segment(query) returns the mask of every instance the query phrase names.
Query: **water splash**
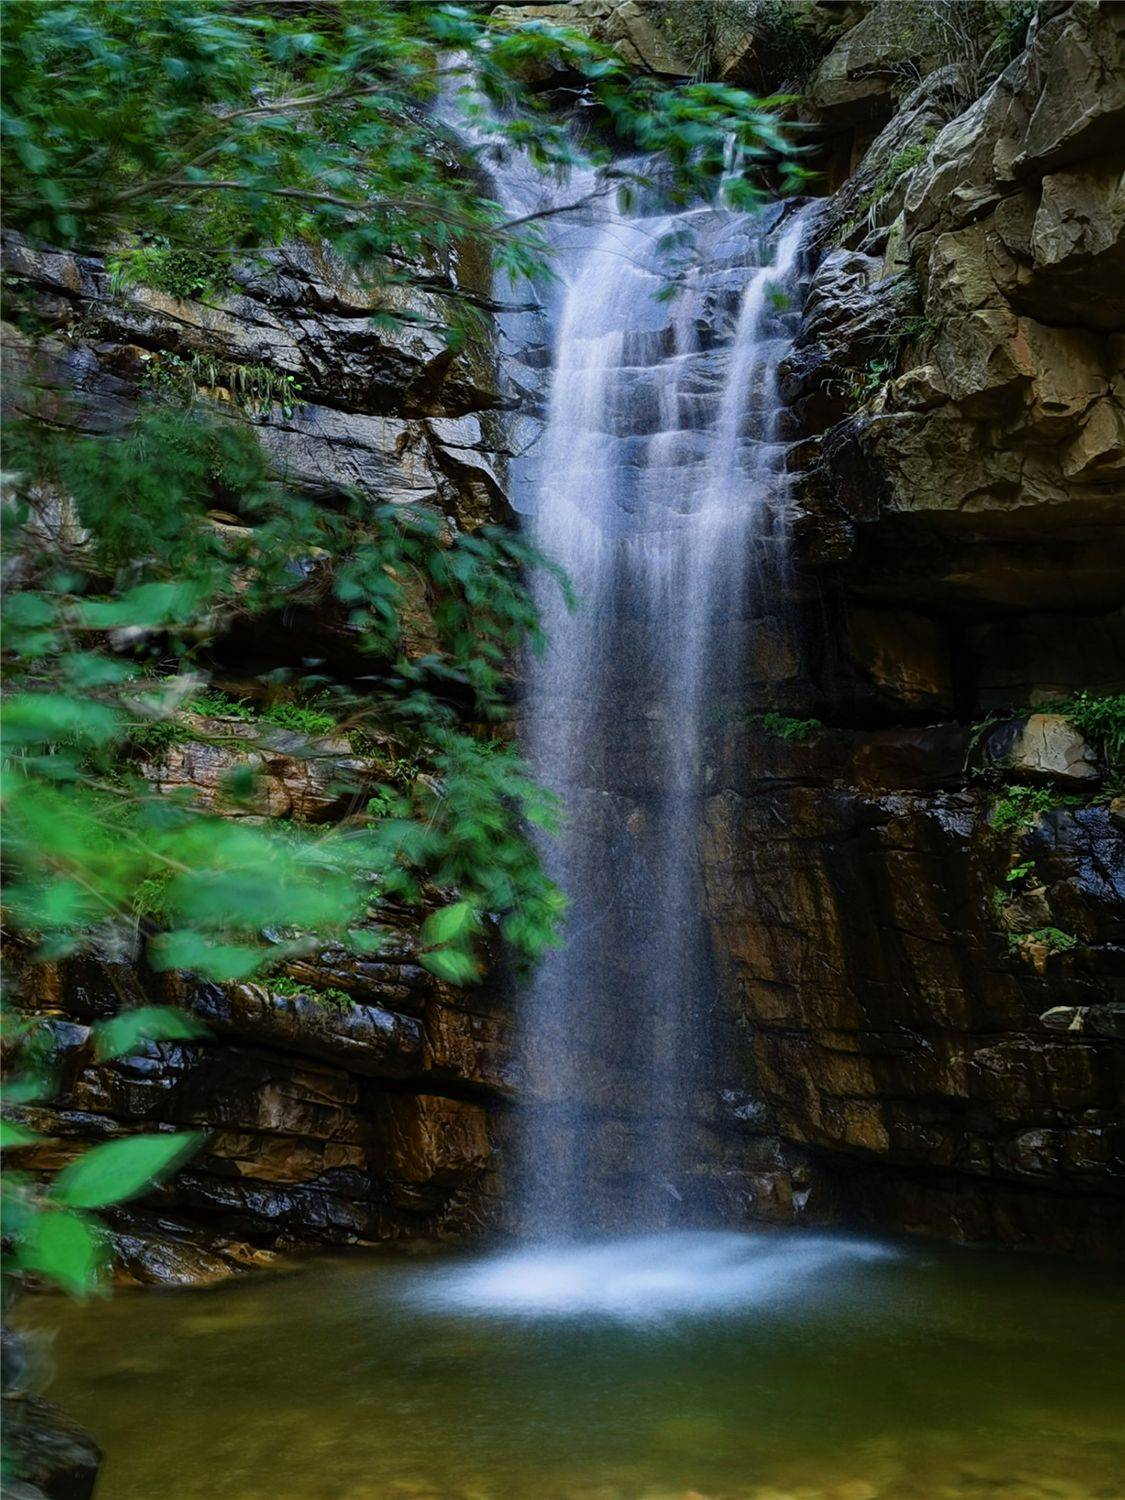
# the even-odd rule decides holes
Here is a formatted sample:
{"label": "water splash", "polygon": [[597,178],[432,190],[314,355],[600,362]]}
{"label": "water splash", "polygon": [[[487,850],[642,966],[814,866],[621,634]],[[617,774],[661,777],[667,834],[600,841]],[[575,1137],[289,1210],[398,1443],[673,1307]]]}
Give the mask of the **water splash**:
{"label": "water splash", "polygon": [[805,1300],[838,1289],[839,1279],[866,1262],[894,1260],[900,1252],[873,1241],[807,1233],[708,1231],[679,1231],[509,1252],[444,1267],[411,1284],[411,1298],[430,1309],[471,1315],[531,1318],[607,1319],[638,1324],[712,1316],[778,1306],[798,1296]]}

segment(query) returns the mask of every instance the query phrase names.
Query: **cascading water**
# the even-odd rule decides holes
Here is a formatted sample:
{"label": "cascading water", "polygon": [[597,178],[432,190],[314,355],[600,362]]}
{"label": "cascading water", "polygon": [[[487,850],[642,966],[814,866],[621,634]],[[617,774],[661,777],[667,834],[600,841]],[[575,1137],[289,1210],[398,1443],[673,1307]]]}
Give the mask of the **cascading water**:
{"label": "cascading water", "polygon": [[[798,271],[803,215],[789,204],[753,218],[711,209],[631,217],[611,213],[566,231],[556,249],[562,292],[555,300],[544,432],[513,478],[515,493],[539,546],[567,570],[580,601],[571,614],[549,580],[539,586],[549,649],[529,666],[525,746],[537,776],[560,795],[567,815],[563,834],[544,848],[549,870],[572,901],[562,947],[544,962],[524,999],[522,1014],[529,1098],[521,1142],[522,1228],[535,1237],[570,1238],[598,1229],[699,1222],[692,1181],[692,1131],[713,987],[697,876],[708,724],[743,701],[740,690],[753,611],[746,603],[784,553],[783,471],[774,374],[787,345],[785,308]],[[689,228],[697,254],[674,300],[657,297],[667,275],[666,246]]]}

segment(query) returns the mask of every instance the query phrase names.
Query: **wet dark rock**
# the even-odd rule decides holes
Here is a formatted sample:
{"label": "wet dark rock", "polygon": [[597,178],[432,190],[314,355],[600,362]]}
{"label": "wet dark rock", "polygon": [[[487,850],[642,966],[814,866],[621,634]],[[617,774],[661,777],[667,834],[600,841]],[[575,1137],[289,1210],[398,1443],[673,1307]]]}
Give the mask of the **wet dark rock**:
{"label": "wet dark rock", "polygon": [[5,1449],[19,1478],[11,1490],[5,1483],[5,1495],[11,1493],[14,1500],[92,1500],[102,1453],[88,1433],[56,1407],[34,1396],[3,1399]]}

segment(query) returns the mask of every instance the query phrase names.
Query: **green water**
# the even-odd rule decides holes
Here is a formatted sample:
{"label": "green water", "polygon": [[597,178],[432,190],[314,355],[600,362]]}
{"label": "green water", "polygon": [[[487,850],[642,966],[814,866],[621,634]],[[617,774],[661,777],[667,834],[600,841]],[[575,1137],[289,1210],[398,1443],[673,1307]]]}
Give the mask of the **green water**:
{"label": "green water", "polygon": [[358,1256],[313,1262],[287,1275],[251,1278],[199,1293],[124,1293],[84,1308],[45,1298],[25,1302],[22,1320],[53,1353],[56,1375],[49,1394],[92,1429],[107,1454],[97,1500],[944,1500],[1121,1500],[1125,1493],[1124,1278],[1104,1269],[974,1252],[861,1242],[787,1234],[721,1238],[717,1255],[688,1238],[630,1242],[573,1268],[564,1256],[500,1260]]}

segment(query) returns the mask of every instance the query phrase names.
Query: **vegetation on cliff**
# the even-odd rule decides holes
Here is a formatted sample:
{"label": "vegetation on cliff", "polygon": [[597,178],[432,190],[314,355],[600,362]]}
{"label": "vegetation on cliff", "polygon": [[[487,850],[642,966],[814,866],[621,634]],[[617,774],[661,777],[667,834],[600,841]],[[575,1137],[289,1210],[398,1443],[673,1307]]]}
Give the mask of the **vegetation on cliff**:
{"label": "vegetation on cliff", "polygon": [[[187,969],[216,980],[239,980],[330,941],[359,953],[379,950],[379,910],[387,901],[438,907],[424,923],[422,964],[455,985],[478,978],[480,939],[496,928],[516,956],[530,962],[552,941],[563,898],[546,877],[527,829],[551,826],[556,811],[492,727],[506,715],[507,663],[540,633],[524,572],[550,565],[513,532],[346,489],[313,496],[279,482],[246,419],[293,409],[300,390],[264,367],[220,416],[203,414],[195,391],[224,373],[150,355],[160,368],[136,392],[130,421],[90,430],[79,403],[48,398],[32,377],[17,395],[6,460],[5,725],[8,919],[34,963],[90,949],[132,953],[145,970]],[[461,268],[484,251],[493,272],[531,279],[547,269],[536,216],[512,217],[491,196],[480,168],[491,151],[521,152],[542,173],[562,174],[579,159],[608,161],[608,145],[579,144],[528,83],[544,62],[580,81],[604,138],[660,155],[672,194],[712,189],[743,205],[755,199],[753,180],[722,177],[732,137],[751,163],[784,147],[767,107],[742,91],[706,84],[673,88],[631,75],[612,52],[568,31],[537,24],[507,30],[458,7],[361,3],[276,8],[232,3],[13,3],[5,24],[3,150],[9,226],[31,243],[105,254],[113,293],[140,282],[173,297],[211,300],[224,294],[238,265],[269,271],[272,250],[294,239],[327,246],[385,295],[374,325],[428,324],[458,346],[492,301]],[[200,707],[228,642],[255,634],[277,642],[276,660],[257,680],[272,722],[300,733],[340,728],[383,770],[383,784],[356,786],[350,816],[328,828],[254,817],[255,762],[234,764],[213,807],[152,789],[142,755],[174,740],[182,709]],[[17,1269],[39,1271],[75,1291],[91,1285],[100,1259],[92,1211],[136,1193],[194,1146],[194,1136],[135,1137],[91,1150],[46,1193],[32,1180],[8,1175]],[[24,1068],[11,1102],[39,1099],[51,1090],[51,1061],[28,1025],[15,1033]],[[145,1026],[113,1044],[185,1034],[185,1017],[147,1012]],[[340,651],[326,656],[292,622],[329,621]],[[630,176],[608,172],[597,193],[628,190]],[[34,337],[37,325],[18,301],[11,314]],[[12,1124],[9,1145],[28,1144],[28,1131]]]}

